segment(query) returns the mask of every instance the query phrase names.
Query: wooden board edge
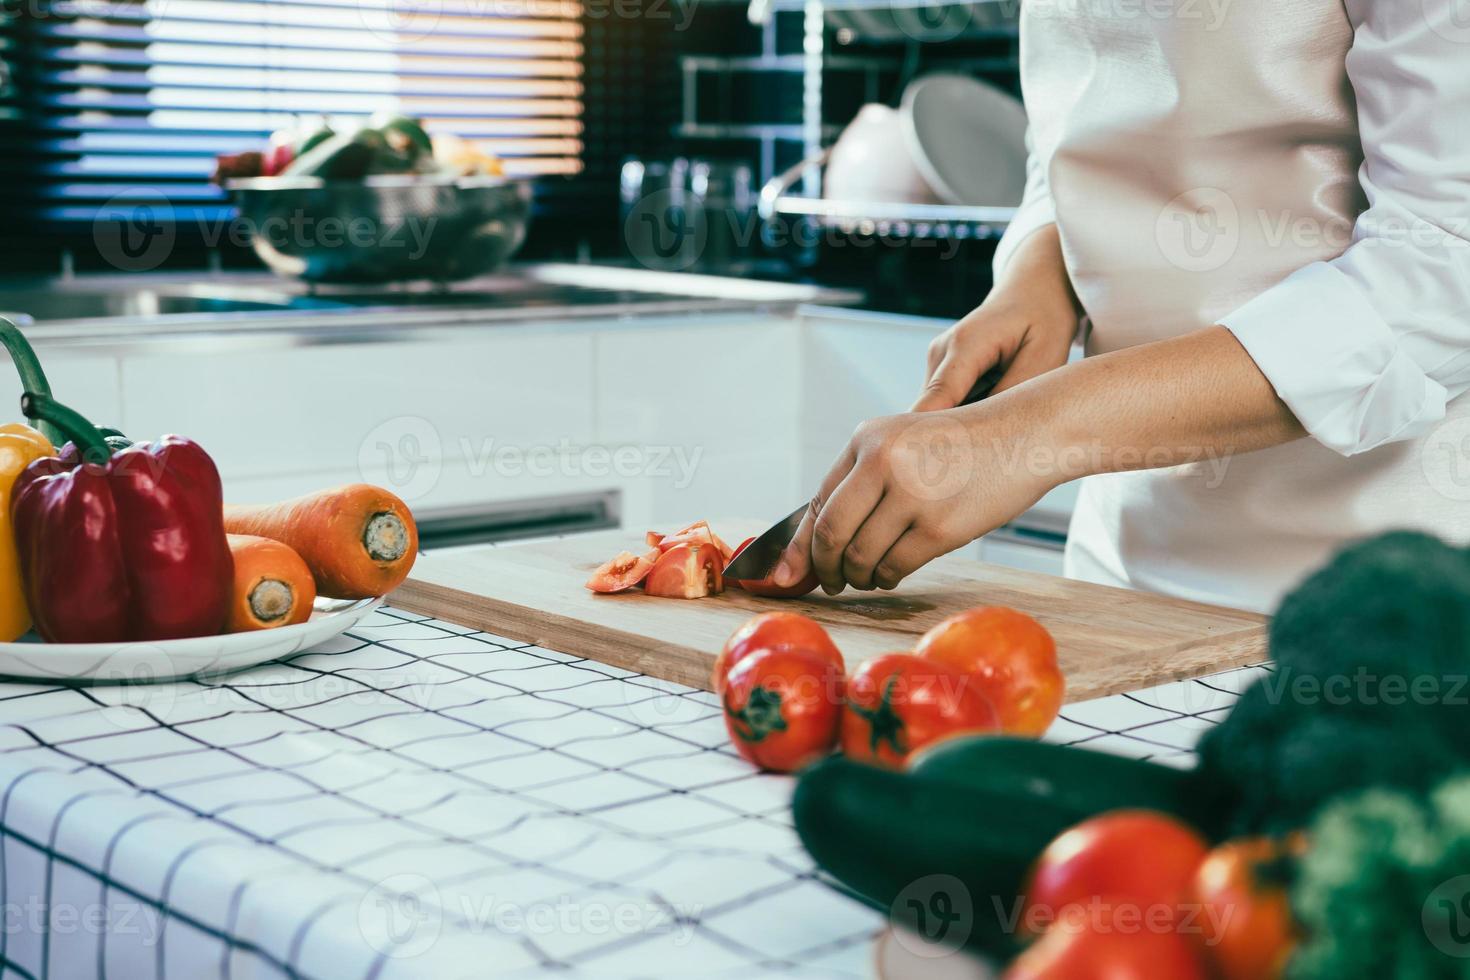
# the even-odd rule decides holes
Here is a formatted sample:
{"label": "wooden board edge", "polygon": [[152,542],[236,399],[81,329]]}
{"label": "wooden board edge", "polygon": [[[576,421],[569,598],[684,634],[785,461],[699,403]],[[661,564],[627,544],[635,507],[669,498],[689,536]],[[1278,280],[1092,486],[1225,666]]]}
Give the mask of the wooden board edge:
{"label": "wooden board edge", "polygon": [[[1069,684],[1064,701],[1069,704],[1117,694],[1130,693],[1167,683],[1194,679],[1225,671],[1269,662],[1268,629],[1263,625],[1250,627],[1222,635],[1181,644],[1177,649],[1179,660],[1160,674],[1156,669],[1150,677],[1128,673],[1126,660],[1119,663],[1115,681],[1111,683],[1075,686]],[[1207,649],[1210,662],[1203,664],[1192,654]]]}
{"label": "wooden board edge", "polygon": [[[410,578],[388,596],[388,605],[408,612],[440,619],[523,642],[702,690],[710,691],[710,670],[715,655],[710,653],[708,662],[696,660],[687,648],[655,641],[647,637],[536,610],[537,615],[557,624],[556,635],[542,634],[533,627],[520,628],[511,614],[525,613],[525,606]],[[629,654],[609,650],[609,642],[625,647]]]}

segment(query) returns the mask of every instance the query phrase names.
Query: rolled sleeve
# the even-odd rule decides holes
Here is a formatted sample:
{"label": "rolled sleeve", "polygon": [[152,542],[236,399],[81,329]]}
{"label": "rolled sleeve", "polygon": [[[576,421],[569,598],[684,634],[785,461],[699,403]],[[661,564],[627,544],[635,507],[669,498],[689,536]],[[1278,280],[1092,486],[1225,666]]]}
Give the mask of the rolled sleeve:
{"label": "rolled sleeve", "polygon": [[1306,430],[1319,442],[1347,456],[1421,433],[1444,417],[1448,394],[1401,345],[1393,327],[1378,314],[1355,280],[1328,263],[1318,263],[1302,269],[1223,320]]}
{"label": "rolled sleeve", "polygon": [[1344,0],[1356,33],[1346,66],[1357,100],[1364,159],[1359,177],[1368,205],[1356,224],[1351,246],[1338,258],[1304,268],[1220,321],[1236,336],[1309,433],[1327,446],[1347,456],[1422,434],[1445,416],[1448,403],[1470,389],[1470,128],[1449,121],[1470,108],[1470,72],[1465,69],[1469,33],[1454,18],[1455,0],[1424,0],[1414,3]]}
{"label": "rolled sleeve", "polygon": [[1044,163],[1031,148],[1027,164],[1027,180],[1023,198],[1014,217],[996,248],[992,266],[995,281],[999,281],[1023,241],[1037,230],[1056,222],[1056,214]]}

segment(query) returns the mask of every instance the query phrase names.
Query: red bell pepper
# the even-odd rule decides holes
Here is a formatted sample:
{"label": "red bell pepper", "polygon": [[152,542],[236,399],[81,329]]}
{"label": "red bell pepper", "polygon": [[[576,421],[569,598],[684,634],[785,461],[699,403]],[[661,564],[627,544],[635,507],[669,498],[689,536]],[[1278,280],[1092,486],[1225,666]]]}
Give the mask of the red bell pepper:
{"label": "red bell pepper", "polygon": [[168,435],[152,444],[138,444],[114,453],[102,433],[81,415],[43,394],[27,393],[22,399],[22,411],[31,419],[51,423],[72,441],[58,457],[37,460],[18,477],[12,493],[12,516],[27,600],[38,632],[50,642],[101,642],[166,639],[210,635],[224,631],[234,569],[223,525],[221,481],[214,462],[197,443]]}

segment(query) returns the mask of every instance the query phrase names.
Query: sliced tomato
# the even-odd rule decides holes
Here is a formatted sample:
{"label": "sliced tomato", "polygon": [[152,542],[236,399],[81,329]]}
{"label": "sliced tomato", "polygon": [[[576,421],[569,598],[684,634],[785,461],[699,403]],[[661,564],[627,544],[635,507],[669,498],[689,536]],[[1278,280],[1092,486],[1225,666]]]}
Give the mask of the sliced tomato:
{"label": "sliced tomato", "polygon": [[646,532],[645,537],[646,545],[650,548],[658,549],[664,540],[665,536],[661,533],[650,530]]}
{"label": "sliced tomato", "polygon": [[594,592],[611,593],[630,588],[645,580],[654,567],[660,552],[654,549],[640,555],[625,551],[611,559],[595,570],[585,586]]}
{"label": "sliced tomato", "polygon": [[[684,543],[697,543],[713,545],[727,564],[733,554],[728,545],[714,533],[707,521],[700,520],[669,535],[661,537],[658,546],[665,550]],[[656,532],[649,532],[649,538]]]}
{"label": "sliced tomato", "polygon": [[723,558],[713,545],[689,542],[672,546],[658,556],[644,582],[645,592],[654,596],[691,599],[716,594],[723,590]]}
{"label": "sliced tomato", "polygon": [[[809,569],[808,574],[794,585],[788,586],[779,586],[767,579],[729,580],[727,584],[758,596],[778,598],[796,598],[808,594],[818,586],[819,581],[814,571]],[[755,539],[747,538],[734,552],[726,564],[734,561]]]}

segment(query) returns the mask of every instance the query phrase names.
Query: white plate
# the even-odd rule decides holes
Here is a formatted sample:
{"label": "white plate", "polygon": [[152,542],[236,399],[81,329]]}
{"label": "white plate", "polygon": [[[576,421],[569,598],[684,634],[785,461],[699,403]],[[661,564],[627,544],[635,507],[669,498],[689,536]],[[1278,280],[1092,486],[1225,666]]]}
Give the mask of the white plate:
{"label": "white plate", "polygon": [[356,600],[319,600],[309,622],[268,630],[152,642],[47,644],[31,634],[16,642],[0,643],[0,674],[8,678],[53,682],[64,680],[103,683],[147,683],[234,671],[303,652],[350,629],[383,603],[383,598]]}
{"label": "white plate", "polygon": [[958,206],[1006,207],[1019,205],[1025,189],[1027,152],[1026,147],[1027,119],[1023,105],[1010,95],[967,76],[939,74],[919,78],[905,90],[901,110],[904,134],[915,162],[932,188],[946,203]]}

